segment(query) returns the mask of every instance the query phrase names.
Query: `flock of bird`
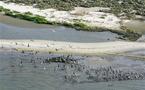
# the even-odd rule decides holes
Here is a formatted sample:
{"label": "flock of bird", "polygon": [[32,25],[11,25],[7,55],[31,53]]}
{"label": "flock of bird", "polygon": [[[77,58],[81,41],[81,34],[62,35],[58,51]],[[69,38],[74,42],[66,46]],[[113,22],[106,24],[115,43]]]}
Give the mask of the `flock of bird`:
{"label": "flock of bird", "polygon": [[45,64],[43,69],[46,70],[48,70],[47,69],[46,65],[55,64],[55,72],[63,72],[63,79],[67,82],[74,83],[78,83],[95,82],[101,82],[116,81],[133,80],[141,80],[145,79],[145,72],[142,72],[130,70],[129,69],[127,70],[115,68],[112,66],[105,66],[101,67],[91,68],[82,64],[83,63],[78,63],[82,60],[86,60],[84,59],[88,57],[77,57],[70,55],[56,55],[52,54],[52,56],[49,54],[50,55],[40,56],[38,54],[42,55],[38,52],[29,52],[23,51],[19,54],[21,55],[19,59],[19,65],[17,66],[23,67],[25,64],[24,59],[26,59],[26,57],[30,57],[31,59],[29,61],[34,67],[35,68],[37,69],[37,65],[41,65]]}

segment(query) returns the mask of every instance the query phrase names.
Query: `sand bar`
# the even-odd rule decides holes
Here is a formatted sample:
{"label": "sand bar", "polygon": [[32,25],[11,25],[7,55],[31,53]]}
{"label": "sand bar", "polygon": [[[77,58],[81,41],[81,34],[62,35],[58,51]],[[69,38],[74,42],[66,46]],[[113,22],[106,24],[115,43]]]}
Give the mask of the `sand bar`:
{"label": "sand bar", "polygon": [[121,41],[105,42],[89,43],[82,43],[66,42],[53,41],[41,40],[7,40],[1,39],[0,42],[0,47],[3,48],[10,49],[25,50],[29,50],[40,51],[49,52],[60,53],[75,54],[90,55],[107,54],[111,54],[127,52],[131,51],[140,50],[145,50],[145,42],[131,42]]}

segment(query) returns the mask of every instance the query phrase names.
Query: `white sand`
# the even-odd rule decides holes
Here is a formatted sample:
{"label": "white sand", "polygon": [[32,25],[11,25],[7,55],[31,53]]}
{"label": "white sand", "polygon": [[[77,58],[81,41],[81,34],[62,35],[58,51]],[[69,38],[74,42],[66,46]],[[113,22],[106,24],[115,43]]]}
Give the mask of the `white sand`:
{"label": "white sand", "polygon": [[65,42],[52,41],[36,40],[33,41],[29,40],[0,40],[0,47],[6,48],[8,49],[12,49],[14,48],[20,50],[31,50],[38,51],[51,52],[60,53],[77,54],[93,55],[104,54],[113,54],[126,52],[138,50],[145,50],[145,42],[131,42],[119,41],[109,42],[93,43],[81,43]]}
{"label": "white sand", "polygon": [[12,10],[17,11],[21,13],[28,12],[30,12],[36,15],[44,16],[49,21],[64,22],[73,23],[75,19],[76,20],[80,20],[84,23],[91,26],[104,27],[111,29],[120,30],[120,23],[119,23],[121,20],[113,14],[109,13],[99,12],[99,10],[109,10],[109,8],[96,7],[92,8],[86,8],[78,7],[74,9],[76,10],[70,11],[60,11],[53,9],[49,9],[41,10],[37,8],[35,8],[31,6],[22,5],[18,4],[10,3],[5,3],[2,1],[0,1],[0,6],[4,6],[2,7]]}

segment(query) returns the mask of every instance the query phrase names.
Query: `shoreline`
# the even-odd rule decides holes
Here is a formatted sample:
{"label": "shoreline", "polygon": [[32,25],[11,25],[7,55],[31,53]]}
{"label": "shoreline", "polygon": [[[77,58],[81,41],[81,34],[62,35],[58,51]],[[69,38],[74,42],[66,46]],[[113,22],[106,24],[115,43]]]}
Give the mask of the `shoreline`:
{"label": "shoreline", "polygon": [[141,37],[142,35],[139,33],[135,32],[132,30],[124,26],[122,26],[122,22],[120,18],[111,13],[100,12],[95,10],[94,8],[89,8],[87,9],[88,11],[82,15],[78,15],[77,12],[78,14],[81,10],[85,10],[85,8],[79,7],[72,11],[58,11],[55,9],[49,9],[41,10],[37,8],[35,8],[31,6],[22,5],[13,3],[5,3],[2,1],[0,1],[0,12],[8,16],[25,20],[40,24],[57,25],[65,26],[66,27],[73,28],[77,30],[80,30],[94,32],[98,32],[109,31],[116,34],[120,35],[119,39],[127,40],[131,41],[135,41]]}
{"label": "shoreline", "polygon": [[123,41],[107,42],[91,43],[82,43],[66,42],[55,41],[39,40],[7,40],[1,39],[0,42],[0,47],[3,48],[10,49],[14,49],[20,51],[36,51],[52,53],[57,53],[61,54],[61,53],[65,54],[69,54],[86,55],[96,55],[119,54],[126,52],[138,50],[144,50],[145,48],[145,43],[143,42],[127,42]]}

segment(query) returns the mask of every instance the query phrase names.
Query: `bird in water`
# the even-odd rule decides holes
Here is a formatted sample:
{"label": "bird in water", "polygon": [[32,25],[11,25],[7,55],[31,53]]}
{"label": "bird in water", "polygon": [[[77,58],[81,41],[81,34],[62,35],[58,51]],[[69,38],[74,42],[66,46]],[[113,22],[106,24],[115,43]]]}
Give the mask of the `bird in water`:
{"label": "bird in water", "polygon": [[43,69],[46,70],[46,67],[44,65]]}
{"label": "bird in water", "polygon": [[23,63],[21,59],[19,65],[21,68],[23,65]]}

